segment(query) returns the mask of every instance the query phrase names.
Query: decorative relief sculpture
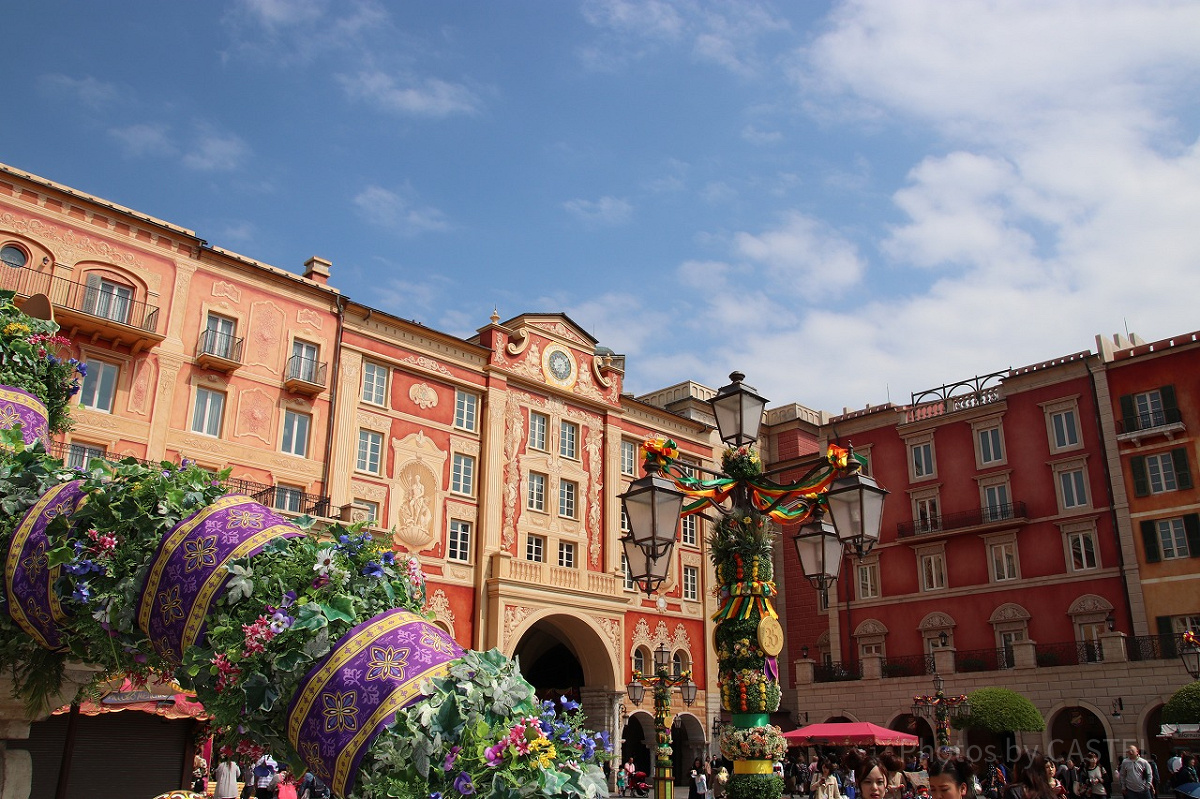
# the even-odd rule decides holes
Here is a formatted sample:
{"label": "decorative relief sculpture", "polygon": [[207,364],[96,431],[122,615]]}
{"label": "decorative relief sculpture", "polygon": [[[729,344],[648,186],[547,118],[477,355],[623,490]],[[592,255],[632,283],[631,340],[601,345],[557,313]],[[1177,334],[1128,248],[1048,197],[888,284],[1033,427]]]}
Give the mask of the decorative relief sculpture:
{"label": "decorative relief sculpture", "polygon": [[236,304],[241,303],[241,291],[233,284],[226,281],[216,281],[211,288],[212,297],[225,297],[231,300]]}
{"label": "decorative relief sculpture", "polygon": [[428,597],[425,609],[436,620],[441,622],[446,626],[452,637],[456,634],[454,627],[456,618],[445,591],[437,589]]}
{"label": "decorative relief sculpture", "polygon": [[516,544],[516,524],[517,502],[520,488],[521,470],[518,461],[518,453],[525,434],[520,401],[515,393],[510,392],[507,398],[505,414],[504,454],[505,462],[503,520],[501,544],[505,550],[511,550]]}
{"label": "decorative relief sculpture", "polygon": [[297,323],[307,325],[317,330],[321,330],[323,321],[321,315],[314,310],[309,308],[300,308],[297,312]]}
{"label": "decorative relief sculpture", "polygon": [[269,437],[271,420],[273,415],[273,409],[271,401],[264,392],[256,388],[238,393],[238,412],[236,418],[235,436],[243,437],[247,436],[257,438],[265,444],[271,445]]}
{"label": "decorative relief sculpture", "polygon": [[411,355],[401,359],[401,362],[411,364],[426,370],[433,371],[449,377],[453,377],[453,373],[441,363],[422,355]]}
{"label": "decorative relief sculpture", "polygon": [[615,653],[619,652],[621,648],[622,632],[622,625],[620,621],[612,618],[596,616],[594,618],[597,624],[606,636],[609,647],[610,653]]}
{"label": "decorative relief sculpture", "polygon": [[531,326],[553,333],[559,336],[582,346],[588,346],[589,343],[582,338],[577,332],[561,322],[543,323],[531,322]]}
{"label": "decorative relief sculpture", "polygon": [[504,635],[503,643],[507,642],[511,638],[512,634],[515,630],[531,612],[530,608],[523,606],[506,605],[504,613],[504,621],[503,625]]}
{"label": "decorative relief sculpture", "polygon": [[[48,239],[59,242],[62,262],[76,262],[76,252],[82,251],[99,257],[108,262],[140,270],[147,271],[143,263],[134,253],[118,250],[106,242],[93,240],[85,236],[80,236],[74,231],[46,223],[41,220],[10,212],[0,213],[0,223],[24,235],[39,239]],[[136,235],[135,231],[131,229],[131,234]]]}
{"label": "decorative relief sculpture", "polygon": [[131,411],[143,416],[147,414],[147,401],[150,394],[156,367],[154,360],[148,356],[140,359],[136,362],[133,380],[130,391],[129,407]]}
{"label": "decorative relief sculpture", "polygon": [[660,644],[664,644],[670,653],[682,649],[687,655],[689,662],[693,662],[690,637],[684,625],[678,623],[673,634],[669,633],[665,622],[659,620],[652,635],[647,620],[643,618],[638,621],[631,638],[632,649],[636,650],[639,646],[644,646],[653,652]]}
{"label": "decorative relief sculpture", "polygon": [[408,394],[411,401],[424,411],[437,406],[438,402],[438,396],[436,391],[426,383],[415,383],[410,388]]}
{"label": "decorative relief sculpture", "polygon": [[602,458],[602,437],[599,430],[593,426],[588,429],[585,446],[588,456],[588,467],[590,479],[587,495],[587,504],[586,515],[590,565],[594,568],[599,567],[602,550],[601,519],[602,513],[602,492],[603,484],[601,478],[603,473]]}
{"label": "decorative relief sculpture", "polygon": [[280,371],[281,359],[283,351],[280,343],[285,319],[283,311],[270,301],[253,303],[251,307],[249,330],[250,356],[248,362],[276,372]]}
{"label": "decorative relief sculpture", "polygon": [[436,495],[436,478],[425,463],[415,460],[407,463],[400,469],[397,482],[398,520],[392,541],[403,546],[409,551],[419,551],[427,548],[434,540],[433,520],[434,516],[434,499]]}

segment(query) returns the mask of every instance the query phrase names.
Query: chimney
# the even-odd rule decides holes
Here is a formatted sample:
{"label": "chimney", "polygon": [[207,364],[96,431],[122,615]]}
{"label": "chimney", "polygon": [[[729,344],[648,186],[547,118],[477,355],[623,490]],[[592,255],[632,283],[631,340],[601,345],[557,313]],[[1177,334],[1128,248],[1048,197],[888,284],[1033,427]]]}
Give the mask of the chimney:
{"label": "chimney", "polygon": [[317,256],[312,256],[305,263],[306,270],[303,276],[321,285],[327,285],[330,277],[331,262]]}

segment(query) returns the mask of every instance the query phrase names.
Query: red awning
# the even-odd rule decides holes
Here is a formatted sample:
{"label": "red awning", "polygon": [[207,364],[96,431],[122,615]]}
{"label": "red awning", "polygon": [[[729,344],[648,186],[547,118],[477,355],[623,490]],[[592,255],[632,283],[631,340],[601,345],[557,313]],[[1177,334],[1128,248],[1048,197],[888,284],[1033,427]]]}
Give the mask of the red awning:
{"label": "red awning", "polygon": [[785,733],[783,737],[787,740],[790,746],[813,745],[848,746],[915,746],[919,744],[918,736],[892,730],[867,722],[842,722],[813,724]]}

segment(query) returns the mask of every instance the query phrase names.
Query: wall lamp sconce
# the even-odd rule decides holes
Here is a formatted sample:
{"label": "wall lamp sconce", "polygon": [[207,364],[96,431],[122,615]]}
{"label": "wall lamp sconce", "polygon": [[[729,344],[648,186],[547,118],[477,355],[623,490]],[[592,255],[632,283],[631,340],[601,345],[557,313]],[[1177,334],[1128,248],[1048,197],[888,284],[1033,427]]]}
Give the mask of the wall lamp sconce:
{"label": "wall lamp sconce", "polygon": [[1112,710],[1111,714],[1113,718],[1118,719],[1122,718],[1123,706],[1123,699],[1119,697],[1112,701]]}
{"label": "wall lamp sconce", "polygon": [[1107,631],[1112,632],[1115,630],[1115,619],[1114,615],[1110,612],[1106,618]]}
{"label": "wall lamp sconce", "polygon": [[809,649],[808,645],[803,645],[801,648],[801,653],[802,659],[808,659],[809,655]]}

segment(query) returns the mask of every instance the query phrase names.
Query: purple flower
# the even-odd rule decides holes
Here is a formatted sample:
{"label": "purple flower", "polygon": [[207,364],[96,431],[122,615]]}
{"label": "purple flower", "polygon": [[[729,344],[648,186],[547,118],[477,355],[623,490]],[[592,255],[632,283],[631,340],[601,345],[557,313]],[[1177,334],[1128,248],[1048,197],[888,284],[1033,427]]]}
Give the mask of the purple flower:
{"label": "purple flower", "polygon": [[454,768],[454,764],[457,759],[458,754],[460,750],[460,746],[454,746],[448,754],[446,755],[443,766],[443,772],[449,772]]}
{"label": "purple flower", "polygon": [[282,608],[287,608],[294,604],[298,596],[294,590],[290,590],[283,596]]}
{"label": "purple flower", "polygon": [[381,556],[381,560],[384,565],[391,566],[395,565],[395,553],[391,550],[384,552]]}
{"label": "purple flower", "polygon": [[429,793],[429,799],[442,799],[442,793],[437,791]]}
{"label": "purple flower", "polygon": [[485,749],[485,758],[489,766],[496,767],[500,765],[503,759],[503,754],[505,746],[502,742]]}
{"label": "purple flower", "polygon": [[563,711],[566,712],[571,712],[579,709],[580,705],[579,703],[569,699],[565,695],[561,696],[559,701]]}
{"label": "purple flower", "polygon": [[87,582],[80,582],[76,587],[73,594],[73,599],[82,603],[86,603],[91,597],[91,592]]}
{"label": "purple flower", "polygon": [[475,793],[475,789],[470,775],[465,771],[460,773],[454,782],[454,787],[461,795],[468,796]]}
{"label": "purple flower", "polygon": [[378,578],[384,575],[383,567],[378,562],[371,561],[366,564],[362,570],[362,574],[366,576]]}

